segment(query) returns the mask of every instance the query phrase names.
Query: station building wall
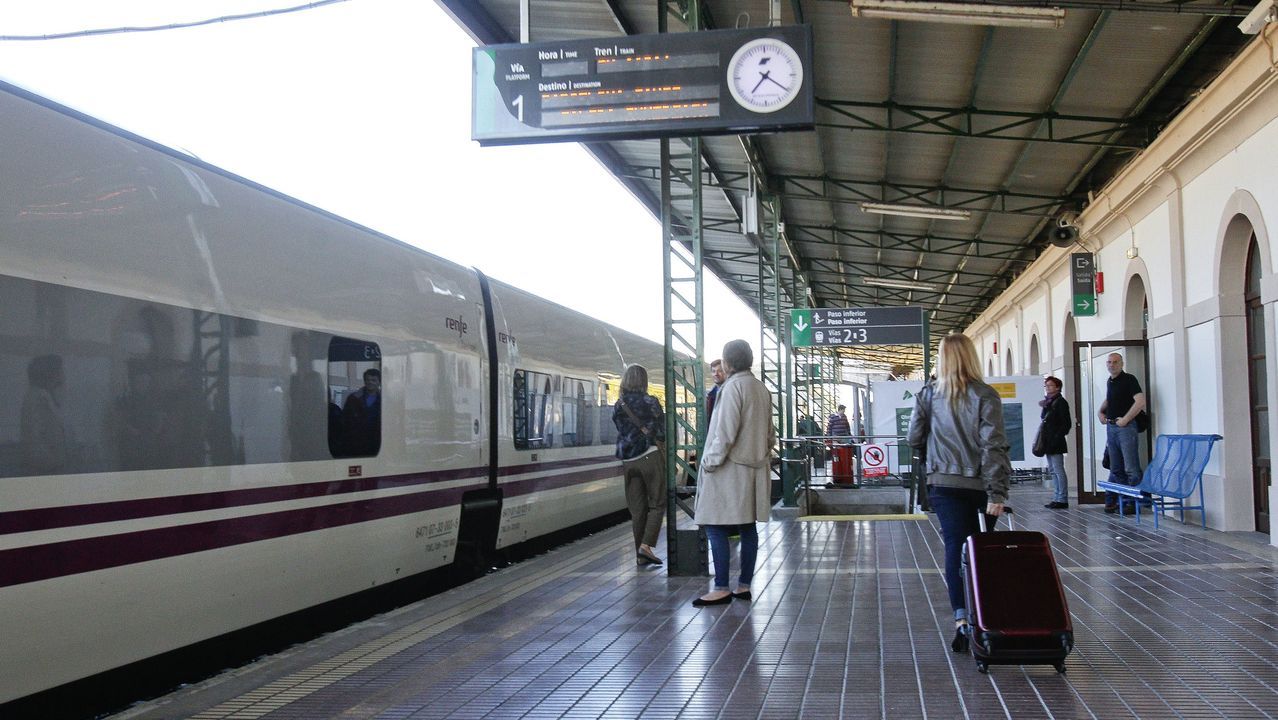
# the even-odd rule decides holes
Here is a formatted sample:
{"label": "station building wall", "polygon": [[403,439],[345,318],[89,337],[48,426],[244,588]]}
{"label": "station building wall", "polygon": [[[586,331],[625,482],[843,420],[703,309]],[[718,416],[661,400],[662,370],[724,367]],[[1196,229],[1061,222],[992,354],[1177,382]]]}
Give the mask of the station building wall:
{"label": "station building wall", "polygon": [[[1269,447],[1278,449],[1278,306],[1278,275],[1270,226],[1278,226],[1278,73],[1272,72],[1264,37],[1256,39],[1160,136],[1094,197],[1080,218],[1082,247],[1047,249],[966,331],[976,341],[984,368],[997,373],[1054,374],[1072,383],[1074,340],[1148,339],[1149,384],[1145,389],[1151,403],[1155,433],[1218,433],[1224,436],[1204,474],[1208,525],[1219,530],[1255,531],[1249,381],[1244,294],[1247,252],[1253,232],[1258,246],[1265,353],[1265,397],[1270,409],[1266,433]],[[1074,317],[1068,264],[1070,252],[1091,251],[1106,283],[1095,317]],[[1084,468],[1100,466],[1085,442]],[[1095,417],[1084,408],[1085,431],[1094,433]],[[1278,488],[1268,489],[1270,511],[1278,506]]]}

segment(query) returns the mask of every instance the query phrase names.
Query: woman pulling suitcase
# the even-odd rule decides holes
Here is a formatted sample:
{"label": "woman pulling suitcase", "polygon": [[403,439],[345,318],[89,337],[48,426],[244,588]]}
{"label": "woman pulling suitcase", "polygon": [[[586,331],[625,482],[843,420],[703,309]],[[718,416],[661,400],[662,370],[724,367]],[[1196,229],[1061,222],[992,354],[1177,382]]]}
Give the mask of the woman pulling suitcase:
{"label": "woman pulling suitcase", "polygon": [[956,652],[968,651],[968,621],[961,564],[965,539],[980,531],[980,511],[986,513],[991,531],[1006,502],[1011,471],[1008,442],[1005,434],[1001,399],[997,391],[984,382],[974,344],[966,335],[955,333],[942,338],[938,347],[937,377],[917,395],[908,433],[908,444],[924,451],[929,500],[940,522],[945,548],[945,576],[956,627],[952,648]]}

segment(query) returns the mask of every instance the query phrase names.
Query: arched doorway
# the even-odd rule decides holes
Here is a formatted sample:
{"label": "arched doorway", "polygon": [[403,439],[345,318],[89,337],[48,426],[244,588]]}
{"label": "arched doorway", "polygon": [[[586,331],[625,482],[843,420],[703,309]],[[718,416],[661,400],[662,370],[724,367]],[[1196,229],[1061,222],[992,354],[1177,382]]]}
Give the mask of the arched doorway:
{"label": "arched doorway", "polygon": [[994,366],[994,360],[992,356],[988,361],[987,377],[993,377],[995,373]]}
{"label": "arched doorway", "polygon": [[1040,361],[1037,334],[1031,336],[1029,350],[1029,370],[1030,374],[1036,375],[1040,374]]}
{"label": "arched doorway", "polygon": [[1005,359],[1004,374],[1010,376],[1014,374],[1014,366],[1012,348],[1007,348],[1005,355]]}
{"label": "arched doorway", "polygon": [[1255,234],[1250,237],[1246,262],[1244,295],[1247,353],[1247,373],[1249,389],[1253,499],[1256,531],[1270,533],[1269,488],[1271,481],[1271,468],[1268,429],[1268,399],[1264,313],[1261,297],[1262,263]]}
{"label": "arched doorway", "polygon": [[1149,315],[1148,300],[1143,281],[1139,275],[1133,275],[1130,280],[1126,295],[1124,306],[1124,338],[1129,339],[1148,339],[1148,327]]}
{"label": "arched doorway", "polygon": [[1266,337],[1272,333],[1266,329],[1266,312],[1258,295],[1259,284],[1269,279],[1271,263],[1264,232],[1248,213],[1236,211],[1228,214],[1222,224],[1218,263],[1218,294],[1221,299],[1218,336],[1221,340],[1215,358],[1208,356],[1202,359],[1215,365],[1221,405],[1218,433],[1226,438],[1216,479],[1220,495],[1218,507],[1209,512],[1209,524],[1216,529],[1249,531],[1269,527],[1270,483],[1268,462],[1270,442],[1268,424],[1268,391]]}

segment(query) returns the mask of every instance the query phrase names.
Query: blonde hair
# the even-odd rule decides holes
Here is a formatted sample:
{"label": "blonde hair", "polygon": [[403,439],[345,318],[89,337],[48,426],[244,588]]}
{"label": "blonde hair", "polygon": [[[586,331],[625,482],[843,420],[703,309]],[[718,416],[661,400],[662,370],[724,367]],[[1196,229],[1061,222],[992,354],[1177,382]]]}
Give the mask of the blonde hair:
{"label": "blonde hair", "polygon": [[957,409],[960,400],[966,398],[968,384],[984,381],[975,346],[971,339],[960,333],[953,333],[942,338],[938,346],[937,378],[936,387],[941,397],[948,399],[952,409]]}

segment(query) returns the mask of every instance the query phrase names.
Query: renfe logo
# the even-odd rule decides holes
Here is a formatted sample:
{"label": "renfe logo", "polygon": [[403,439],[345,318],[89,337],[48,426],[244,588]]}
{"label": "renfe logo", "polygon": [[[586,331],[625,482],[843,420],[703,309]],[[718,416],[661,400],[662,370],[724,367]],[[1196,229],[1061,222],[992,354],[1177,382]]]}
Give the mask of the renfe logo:
{"label": "renfe logo", "polygon": [[457,318],[446,318],[445,320],[447,329],[458,333],[459,338],[468,331],[468,326],[462,315]]}

